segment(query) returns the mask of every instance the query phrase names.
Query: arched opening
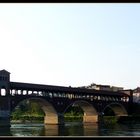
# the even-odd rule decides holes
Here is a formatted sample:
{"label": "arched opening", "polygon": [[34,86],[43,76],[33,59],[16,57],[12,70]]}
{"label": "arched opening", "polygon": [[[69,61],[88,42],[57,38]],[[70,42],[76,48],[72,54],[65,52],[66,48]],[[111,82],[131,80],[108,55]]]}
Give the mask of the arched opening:
{"label": "arched opening", "polygon": [[117,122],[118,122],[118,121],[121,115],[122,116],[127,116],[128,114],[126,110],[123,105],[116,103],[112,103],[108,105],[103,109],[103,111],[101,115],[102,117],[100,118],[103,118],[104,123],[108,124],[113,123],[113,124]]}
{"label": "arched opening", "polygon": [[115,114],[113,110],[111,109],[113,108],[107,107],[104,111],[104,113],[103,111],[104,116],[115,116]]}
{"label": "arched opening", "polygon": [[[78,118],[73,119],[77,121],[83,121],[81,122],[85,123],[93,123],[98,122],[98,114],[95,108],[89,103],[85,101],[81,101],[83,100],[79,101],[76,101],[67,107],[65,111],[64,112],[64,116],[78,117],[79,115],[79,120],[78,119]],[[81,118],[82,116],[82,120]]]}
{"label": "arched opening", "polygon": [[28,100],[24,100],[19,103],[18,104],[11,113],[11,122],[33,122],[31,121],[36,122],[43,122],[43,119],[45,115],[44,111],[42,110],[40,106],[37,102],[34,102],[31,100],[26,99]]}
{"label": "arched opening", "polygon": [[110,116],[108,115],[113,116],[115,116],[113,115],[118,116],[127,116],[128,114],[126,110],[123,105],[116,103],[112,103],[108,105],[103,109],[104,115]]}
{"label": "arched opening", "polygon": [[71,105],[66,109],[66,110],[64,114],[65,123],[66,122],[72,122],[70,121],[82,122],[83,120],[84,111],[83,110],[79,105],[73,105],[75,104]]}
{"label": "arched opening", "polygon": [[39,121],[44,122],[44,124],[56,124],[60,123],[60,120],[58,114],[54,108],[52,104],[45,100],[40,98],[28,98],[30,99],[21,100],[23,101],[19,102],[11,113],[11,120],[16,120],[24,122],[25,120],[28,121],[36,122]]}

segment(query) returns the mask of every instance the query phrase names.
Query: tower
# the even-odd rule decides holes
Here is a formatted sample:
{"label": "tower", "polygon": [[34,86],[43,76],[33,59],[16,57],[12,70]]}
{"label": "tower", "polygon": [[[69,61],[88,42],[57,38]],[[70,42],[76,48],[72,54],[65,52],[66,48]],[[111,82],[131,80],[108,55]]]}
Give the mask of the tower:
{"label": "tower", "polygon": [[0,71],[0,127],[7,126],[5,127],[10,126],[10,73],[7,71],[3,69],[3,70]]}
{"label": "tower", "polygon": [[9,88],[10,84],[10,73],[7,71],[3,69],[3,70],[0,71],[0,95],[2,96],[6,96],[10,94],[10,86]]}

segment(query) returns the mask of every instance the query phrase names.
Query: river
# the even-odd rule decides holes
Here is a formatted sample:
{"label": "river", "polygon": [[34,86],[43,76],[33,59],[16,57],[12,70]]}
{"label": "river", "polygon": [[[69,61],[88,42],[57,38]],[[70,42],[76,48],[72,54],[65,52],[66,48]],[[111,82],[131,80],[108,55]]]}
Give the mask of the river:
{"label": "river", "polygon": [[37,123],[13,124],[12,123],[11,128],[2,128],[0,131],[0,136],[15,136],[19,137],[28,136],[140,136],[140,124],[118,124],[106,126],[102,125],[99,125],[95,123],[91,124],[83,124],[79,122],[66,122],[65,125],[46,125]]}

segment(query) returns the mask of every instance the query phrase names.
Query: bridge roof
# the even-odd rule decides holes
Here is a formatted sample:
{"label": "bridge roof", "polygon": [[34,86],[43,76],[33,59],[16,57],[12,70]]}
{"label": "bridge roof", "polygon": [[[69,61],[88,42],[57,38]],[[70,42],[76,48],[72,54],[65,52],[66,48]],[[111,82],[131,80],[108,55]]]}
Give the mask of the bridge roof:
{"label": "bridge roof", "polygon": [[0,73],[5,73],[8,74],[6,73],[10,74],[11,73],[4,69],[2,70],[0,70]]}
{"label": "bridge roof", "polygon": [[82,94],[87,94],[102,95],[118,96],[128,96],[128,95],[122,92],[105,91],[102,90],[101,92],[101,90],[89,89],[76,88],[68,87],[61,86],[47,85],[36,84],[28,83],[14,82],[10,82],[10,88],[12,89],[27,90],[41,91],[56,92],[56,93],[59,92],[77,93]]}

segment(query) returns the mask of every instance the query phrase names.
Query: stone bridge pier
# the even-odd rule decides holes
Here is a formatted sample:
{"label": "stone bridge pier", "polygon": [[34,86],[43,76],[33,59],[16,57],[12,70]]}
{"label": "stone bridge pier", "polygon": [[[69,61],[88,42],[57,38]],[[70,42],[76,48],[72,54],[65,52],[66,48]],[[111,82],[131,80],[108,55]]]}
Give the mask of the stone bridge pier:
{"label": "stone bridge pier", "polygon": [[8,127],[12,126],[10,124],[10,101],[9,97],[0,97],[0,127],[5,127],[3,126]]}
{"label": "stone bridge pier", "polygon": [[55,108],[54,105],[58,107],[59,108],[63,108],[58,106],[60,105],[55,104],[58,102],[54,102],[54,104],[44,99],[40,98],[31,98],[30,101],[36,102],[41,108],[44,112],[45,116],[44,117],[44,124],[56,124],[54,125],[60,124],[64,124],[64,116],[61,110]]}
{"label": "stone bridge pier", "polygon": [[9,72],[5,70],[1,70],[0,73],[0,127],[6,126],[10,126],[10,74]]}
{"label": "stone bridge pier", "polygon": [[83,123],[97,123],[98,121],[98,115],[84,115],[83,118]]}
{"label": "stone bridge pier", "polygon": [[58,114],[60,113],[57,114],[53,115],[55,114],[51,115],[45,115],[44,120],[44,124],[55,124],[53,125],[60,124],[64,124],[64,118],[63,114]]}

